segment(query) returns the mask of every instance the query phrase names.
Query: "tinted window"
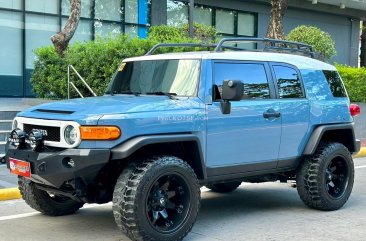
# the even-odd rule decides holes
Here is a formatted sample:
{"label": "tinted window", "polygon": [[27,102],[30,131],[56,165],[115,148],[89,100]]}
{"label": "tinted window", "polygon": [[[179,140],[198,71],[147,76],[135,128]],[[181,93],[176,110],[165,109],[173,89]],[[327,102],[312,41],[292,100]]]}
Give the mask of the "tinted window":
{"label": "tinted window", "polygon": [[334,71],[325,71],[327,70],[323,71],[329,85],[331,91],[334,97],[347,97],[347,94],[338,72]]}
{"label": "tinted window", "polygon": [[269,86],[265,70],[264,65],[260,64],[222,63],[217,63],[215,66],[215,83],[218,87],[220,94],[222,85],[224,80],[240,80],[244,85],[244,92],[243,99],[253,98],[257,99],[261,99],[270,98]]}
{"label": "tinted window", "polygon": [[284,66],[273,66],[275,74],[277,80],[277,84],[279,92],[279,97],[282,98],[303,98],[304,96],[302,89],[301,82],[301,81],[298,74],[296,70],[292,68]]}

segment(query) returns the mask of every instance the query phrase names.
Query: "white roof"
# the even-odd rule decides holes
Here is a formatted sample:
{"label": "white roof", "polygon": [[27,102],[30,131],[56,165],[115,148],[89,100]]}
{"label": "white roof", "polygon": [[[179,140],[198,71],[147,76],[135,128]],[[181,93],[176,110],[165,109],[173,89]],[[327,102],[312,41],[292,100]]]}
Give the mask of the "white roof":
{"label": "white roof", "polygon": [[130,58],[124,60],[123,62],[125,62],[151,60],[182,59],[201,59],[224,60],[230,60],[253,61],[263,61],[278,62],[282,63],[291,64],[295,66],[299,69],[316,70],[335,70],[337,69],[333,66],[324,62],[311,58],[303,56],[290,54],[280,53],[262,52],[240,51],[227,51],[223,52],[197,52],[175,53],[162,54],[156,55],[152,55]]}

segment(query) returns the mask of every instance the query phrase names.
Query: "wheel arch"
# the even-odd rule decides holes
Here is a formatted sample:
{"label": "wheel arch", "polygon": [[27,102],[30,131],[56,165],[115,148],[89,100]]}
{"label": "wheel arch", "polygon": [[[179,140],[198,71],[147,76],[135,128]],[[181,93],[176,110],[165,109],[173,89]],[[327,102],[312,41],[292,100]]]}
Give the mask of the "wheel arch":
{"label": "wheel arch", "polygon": [[351,153],[358,152],[360,148],[360,141],[355,139],[354,128],[354,123],[347,123],[345,124],[324,125],[316,127],[312,133],[304,150],[303,155],[313,155],[318,147],[321,141],[333,141],[341,143],[348,148]]}
{"label": "wheel arch", "polygon": [[111,161],[117,160],[128,159],[132,160],[136,157],[156,155],[171,155],[179,157],[188,163],[193,169],[200,180],[206,179],[207,178],[203,152],[199,137],[193,134],[175,134],[169,135],[152,135],[135,137],[115,147],[111,151]]}

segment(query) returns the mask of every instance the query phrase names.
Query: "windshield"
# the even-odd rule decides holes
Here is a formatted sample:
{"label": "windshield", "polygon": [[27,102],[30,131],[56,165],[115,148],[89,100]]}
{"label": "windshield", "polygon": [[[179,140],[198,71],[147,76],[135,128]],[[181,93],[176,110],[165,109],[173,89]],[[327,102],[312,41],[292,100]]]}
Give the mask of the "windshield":
{"label": "windshield", "polygon": [[149,60],[147,61],[139,61],[122,63],[113,78],[109,86],[107,93],[112,94],[157,94],[166,93],[181,96],[197,96],[197,89],[199,78],[200,60]]}

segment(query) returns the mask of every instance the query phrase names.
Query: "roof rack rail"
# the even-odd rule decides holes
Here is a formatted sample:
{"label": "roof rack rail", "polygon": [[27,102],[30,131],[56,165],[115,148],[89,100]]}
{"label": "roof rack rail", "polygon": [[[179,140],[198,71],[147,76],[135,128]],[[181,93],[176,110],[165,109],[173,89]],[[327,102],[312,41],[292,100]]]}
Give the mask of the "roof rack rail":
{"label": "roof rack rail", "polygon": [[[146,55],[152,55],[158,49],[164,47],[194,47],[215,48],[213,52],[221,52],[225,49],[240,51],[252,51],[275,52],[282,52],[294,54],[295,53],[300,53],[303,55],[315,58],[315,53],[312,46],[303,43],[280,40],[265,38],[256,38],[241,37],[237,38],[224,38],[217,44],[192,43],[166,43],[156,44],[151,50],[146,53]],[[243,42],[261,43],[265,46],[261,49],[257,48],[256,50],[241,48],[242,47],[224,45],[225,43],[229,43],[231,42],[236,42],[234,43]]]}
{"label": "roof rack rail", "polygon": [[215,44],[208,44],[190,43],[159,43],[161,44],[156,44],[151,50],[146,53],[146,55],[152,55],[158,48],[165,47],[203,47],[212,48],[216,48],[217,45]]}
{"label": "roof rack rail", "polygon": [[[241,37],[237,38],[223,38],[217,45],[214,51],[219,52],[224,51],[222,50],[228,46],[224,46],[224,43],[233,42],[249,42],[262,43],[265,45],[261,50],[264,52],[276,51],[281,52],[281,51],[293,53],[299,53],[310,56],[311,58],[315,58],[315,54],[312,46],[307,44],[296,42],[266,38],[256,38]],[[261,49],[257,49],[257,51],[259,50]]]}
{"label": "roof rack rail", "polygon": [[[145,55],[152,55],[158,48],[167,47],[197,47],[212,48],[216,48],[217,46],[217,44],[213,44],[187,43],[159,43],[161,44],[156,44],[152,49],[148,51]],[[232,46],[223,46],[220,48],[227,49],[228,49],[240,51],[248,51],[248,49]]]}

